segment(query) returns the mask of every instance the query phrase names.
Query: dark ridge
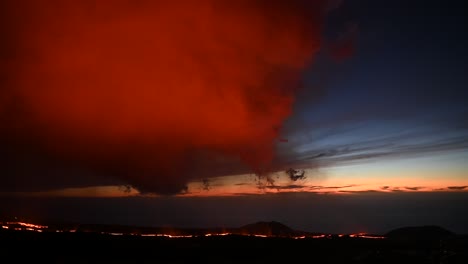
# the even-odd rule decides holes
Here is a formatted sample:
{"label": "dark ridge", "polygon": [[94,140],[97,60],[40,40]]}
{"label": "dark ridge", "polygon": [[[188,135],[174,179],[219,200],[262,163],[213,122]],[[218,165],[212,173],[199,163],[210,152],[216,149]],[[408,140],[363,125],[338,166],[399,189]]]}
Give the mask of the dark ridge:
{"label": "dark ridge", "polygon": [[447,230],[439,226],[427,225],[429,226],[414,226],[404,227],[392,230],[385,235],[389,238],[400,239],[404,239],[433,240],[437,240],[450,238],[456,236],[453,232]]}
{"label": "dark ridge", "polygon": [[283,224],[279,222],[273,221],[269,222],[259,222],[251,224],[246,225],[239,228],[242,233],[251,234],[263,235],[274,236],[291,236],[296,234],[297,232],[294,230]]}

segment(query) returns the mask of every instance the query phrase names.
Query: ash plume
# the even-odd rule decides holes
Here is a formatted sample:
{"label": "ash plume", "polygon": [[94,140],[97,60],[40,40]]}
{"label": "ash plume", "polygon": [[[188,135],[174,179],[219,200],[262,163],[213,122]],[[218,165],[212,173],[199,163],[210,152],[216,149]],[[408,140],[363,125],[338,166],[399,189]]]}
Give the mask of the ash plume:
{"label": "ash plume", "polygon": [[[218,1],[214,0],[186,1],[126,1],[120,0],[76,1],[29,0],[25,1],[2,1],[0,8],[2,42],[0,46],[0,72],[1,76],[0,105],[0,141],[5,147],[0,154],[4,159],[3,189],[16,190],[34,179],[30,187],[45,188],[53,182],[52,186],[92,184],[81,182],[82,174],[70,172],[84,171],[93,178],[94,183],[113,181],[130,185],[145,193],[173,194],[184,191],[189,180],[248,170],[263,175],[269,171],[274,155],[274,149],[283,121],[291,115],[301,72],[309,65],[320,48],[322,20],[330,6],[328,1]],[[209,162],[213,168],[200,166]]]}

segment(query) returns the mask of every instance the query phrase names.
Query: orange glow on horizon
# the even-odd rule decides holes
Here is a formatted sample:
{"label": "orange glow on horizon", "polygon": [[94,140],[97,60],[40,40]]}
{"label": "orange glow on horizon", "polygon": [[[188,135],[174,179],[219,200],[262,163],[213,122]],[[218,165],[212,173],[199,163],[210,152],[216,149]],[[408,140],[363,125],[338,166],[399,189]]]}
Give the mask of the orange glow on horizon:
{"label": "orange glow on horizon", "polygon": [[[468,180],[462,180],[458,178],[431,178],[433,179],[414,177],[384,178],[372,177],[366,178],[362,177],[358,178],[344,177],[331,177],[324,179],[311,179],[300,182],[292,182],[285,180],[278,180],[271,185],[266,185],[259,186],[258,181],[254,176],[248,175],[235,175],[211,178],[211,186],[205,188],[203,181],[196,181],[189,183],[187,192],[176,195],[182,197],[205,197],[228,196],[257,195],[295,192],[300,193],[332,194],[337,195],[346,195],[373,192],[387,193],[416,192],[463,192],[468,191]],[[150,194],[142,194],[133,188],[125,188],[121,186],[94,186],[96,187],[73,188],[39,192],[30,192],[16,193],[13,195],[24,196],[51,197],[124,197],[139,196],[158,197],[158,195]]]}

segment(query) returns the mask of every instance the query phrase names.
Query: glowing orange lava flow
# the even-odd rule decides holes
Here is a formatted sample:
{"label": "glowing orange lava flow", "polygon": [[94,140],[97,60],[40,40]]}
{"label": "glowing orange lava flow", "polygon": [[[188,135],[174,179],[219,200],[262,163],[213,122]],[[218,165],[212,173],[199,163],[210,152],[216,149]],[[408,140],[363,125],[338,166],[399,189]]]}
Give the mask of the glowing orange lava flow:
{"label": "glowing orange lava flow", "polygon": [[[211,237],[226,236],[239,236],[254,237],[267,238],[278,237],[294,239],[322,239],[345,238],[353,238],[376,239],[385,239],[385,236],[374,235],[365,233],[348,234],[343,234],[335,235],[329,234],[311,235],[305,234],[294,236],[281,236],[275,235],[255,234],[251,234],[232,232],[213,233],[209,233],[194,235],[185,235],[165,233],[134,233],[112,232],[97,232],[103,235],[121,236],[128,235],[146,237],[154,237],[177,238]],[[2,229],[19,231],[28,231],[41,232],[45,231],[52,232],[59,232],[57,233],[66,232],[73,233],[78,231],[75,229],[64,230],[47,226],[17,221],[19,222],[0,222],[0,226]]]}

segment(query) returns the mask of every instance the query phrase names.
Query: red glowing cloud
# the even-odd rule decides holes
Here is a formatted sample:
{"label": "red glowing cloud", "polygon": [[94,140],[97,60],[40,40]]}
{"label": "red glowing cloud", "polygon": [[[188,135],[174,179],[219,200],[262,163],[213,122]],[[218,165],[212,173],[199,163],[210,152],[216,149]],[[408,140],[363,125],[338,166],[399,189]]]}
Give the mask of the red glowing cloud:
{"label": "red glowing cloud", "polygon": [[0,95],[5,107],[0,108],[3,116],[8,116],[8,105],[22,108],[15,112],[15,122],[3,122],[4,130],[16,131],[14,125],[20,123],[22,133],[53,155],[76,161],[86,166],[104,171],[114,167],[109,174],[145,192],[178,193],[192,176],[190,169],[197,161],[193,156],[200,151],[208,151],[241,160],[254,171],[260,173],[268,170],[274,154],[273,148],[283,121],[290,115],[299,74],[313,58],[320,46],[320,30],[325,1],[252,1],[248,0],[232,1],[201,0],[197,1],[39,1],[11,1],[3,4],[3,33],[7,40],[2,46],[1,70],[6,84]]}

